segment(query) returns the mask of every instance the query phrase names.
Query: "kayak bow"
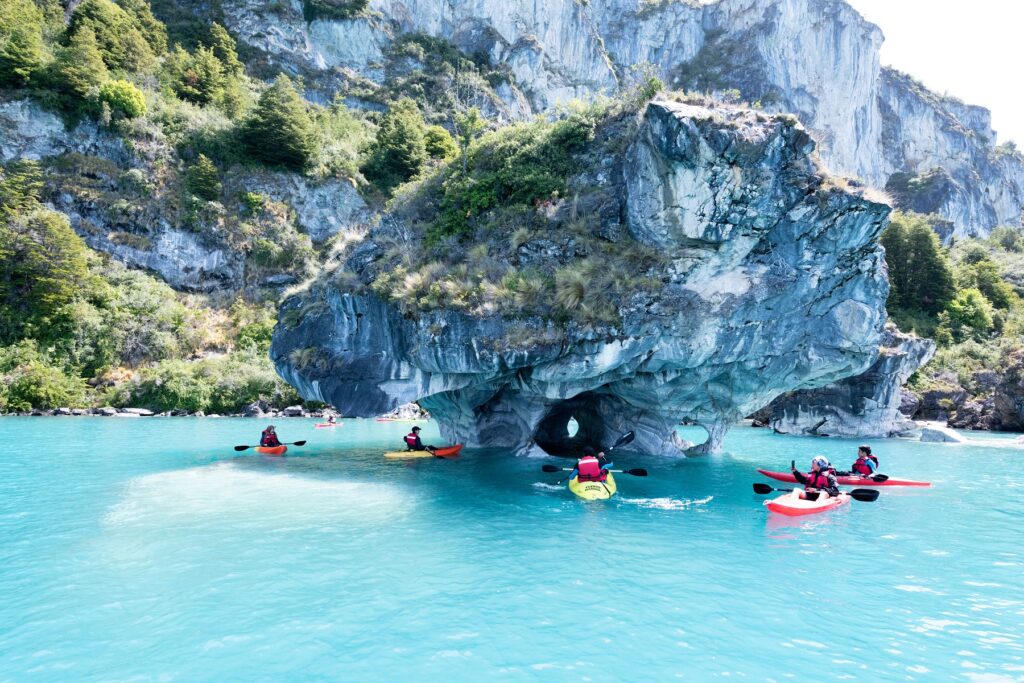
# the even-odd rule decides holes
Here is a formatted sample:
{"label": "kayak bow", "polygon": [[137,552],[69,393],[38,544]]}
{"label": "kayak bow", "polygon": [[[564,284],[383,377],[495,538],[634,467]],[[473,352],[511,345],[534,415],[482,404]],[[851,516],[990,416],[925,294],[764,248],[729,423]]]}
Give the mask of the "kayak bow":
{"label": "kayak bow", "polygon": [[284,454],[287,450],[287,446],[282,445],[275,447],[265,447],[259,446],[255,448],[256,452],[267,455],[279,456]]}
{"label": "kayak bow", "polygon": [[611,498],[617,491],[616,483],[613,474],[609,473],[605,482],[597,482],[591,481],[579,483],[578,477],[573,477],[568,484],[568,488],[577,496],[585,500],[603,500]]}

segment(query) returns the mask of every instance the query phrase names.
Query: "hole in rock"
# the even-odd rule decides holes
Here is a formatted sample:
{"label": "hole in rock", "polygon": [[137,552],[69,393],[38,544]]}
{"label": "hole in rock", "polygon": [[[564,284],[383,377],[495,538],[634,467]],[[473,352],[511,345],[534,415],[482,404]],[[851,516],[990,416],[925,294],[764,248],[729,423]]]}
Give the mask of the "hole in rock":
{"label": "hole in rock", "polygon": [[703,426],[686,419],[684,419],[681,425],[678,425],[675,430],[679,438],[692,446],[700,445],[706,442],[710,438],[708,433]]}
{"label": "hole in rock", "polygon": [[572,457],[581,457],[586,446],[601,447],[609,447],[606,425],[601,415],[615,399],[587,392],[552,406],[535,431],[534,442],[549,455]]}

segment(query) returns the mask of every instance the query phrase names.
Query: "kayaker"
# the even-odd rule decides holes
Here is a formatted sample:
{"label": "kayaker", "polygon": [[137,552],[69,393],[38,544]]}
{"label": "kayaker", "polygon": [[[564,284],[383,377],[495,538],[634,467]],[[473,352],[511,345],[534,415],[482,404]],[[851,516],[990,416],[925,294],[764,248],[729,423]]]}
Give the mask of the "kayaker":
{"label": "kayaker", "polygon": [[791,468],[792,472],[798,483],[804,484],[806,491],[816,491],[834,497],[839,495],[838,482],[827,458],[819,455],[812,458],[812,468],[810,472],[805,474],[797,470],[794,463]]}
{"label": "kayaker", "polygon": [[336,424],[336,420],[334,415],[329,415],[327,419],[327,423],[331,425],[332,425]]}
{"label": "kayaker", "polygon": [[604,452],[596,453],[593,447],[588,446],[584,448],[584,456],[578,460],[575,467],[570,474],[569,478],[577,477],[580,482],[594,481],[599,482],[603,482],[607,480],[608,474],[608,470],[612,467],[612,463],[603,463],[606,457]]}
{"label": "kayaker", "polygon": [[273,425],[269,425],[261,434],[260,446],[265,447],[276,447],[281,445]]}
{"label": "kayaker", "polygon": [[851,467],[851,473],[867,477],[875,473],[878,467],[879,462],[877,457],[872,454],[870,445],[863,445],[858,448],[857,460]]}
{"label": "kayaker", "polygon": [[404,437],[404,440],[408,451],[428,451],[433,452],[437,449],[432,446],[425,446],[419,437],[420,427],[414,426],[409,434]]}

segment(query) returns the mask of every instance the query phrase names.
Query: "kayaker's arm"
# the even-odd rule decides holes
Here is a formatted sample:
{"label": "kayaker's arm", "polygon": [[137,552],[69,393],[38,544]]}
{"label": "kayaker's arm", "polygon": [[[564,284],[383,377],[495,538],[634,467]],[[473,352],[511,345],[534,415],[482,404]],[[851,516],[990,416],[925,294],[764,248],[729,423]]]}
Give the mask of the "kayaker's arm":
{"label": "kayaker's arm", "polygon": [[794,476],[797,482],[803,485],[808,486],[809,480],[805,474],[796,469],[792,469],[792,473]]}
{"label": "kayaker's arm", "polygon": [[827,473],[827,486],[825,490],[830,496],[834,497],[839,495],[840,491],[838,487],[838,481],[835,475],[831,473]]}

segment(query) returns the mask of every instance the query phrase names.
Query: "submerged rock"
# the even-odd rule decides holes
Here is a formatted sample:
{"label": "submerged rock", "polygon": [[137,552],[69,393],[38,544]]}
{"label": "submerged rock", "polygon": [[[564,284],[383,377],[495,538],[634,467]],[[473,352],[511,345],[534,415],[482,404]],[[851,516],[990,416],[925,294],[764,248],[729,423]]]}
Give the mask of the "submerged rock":
{"label": "submerged rock", "polygon": [[938,425],[933,424],[922,428],[920,440],[923,442],[932,442],[961,443],[967,440],[951,429]]}
{"label": "submerged rock", "polygon": [[[415,399],[438,420],[443,437],[472,446],[501,446],[521,452],[569,452],[583,443],[609,444],[625,430],[637,431],[633,448],[650,453],[679,454],[673,430],[684,416],[705,427],[710,437],[697,451],[717,449],[730,425],[783,392],[826,385],[864,371],[878,357],[888,285],[877,239],[890,209],[844,190],[824,176],[812,157],[814,142],[793,117],[770,117],[758,112],[658,101],[614,131],[596,132],[615,142],[579,164],[582,175],[570,183],[595,211],[588,218],[601,239],[616,241],[612,253],[652,247],[663,258],[635,275],[657,285],[615,299],[615,322],[596,323],[513,310],[469,310],[447,303],[404,308],[370,285],[393,267],[384,245],[415,238],[417,211],[399,206],[374,229],[341,267],[283,304],[270,353],[279,371],[305,398],[329,403],[348,416],[373,416]],[[559,249],[534,264],[551,272],[577,252]],[[560,243],[566,229],[554,224],[545,234]],[[571,417],[580,425],[576,438],[569,439],[566,427]]]}
{"label": "submerged rock", "polygon": [[936,347],[933,341],[901,333],[891,324],[886,330],[878,360],[863,374],[817,389],[796,392],[776,399],[771,406],[769,424],[777,433],[850,437],[890,437],[912,429],[913,425],[904,411],[903,385],[916,370],[928,362],[935,355]]}

